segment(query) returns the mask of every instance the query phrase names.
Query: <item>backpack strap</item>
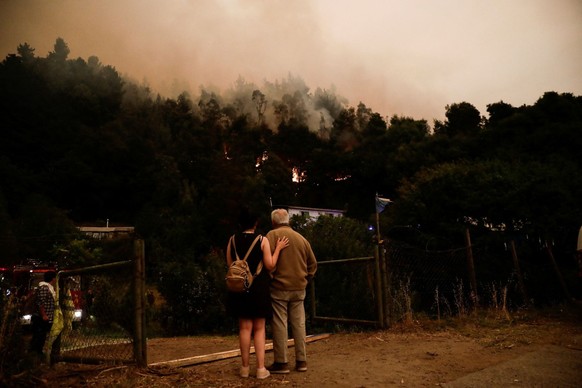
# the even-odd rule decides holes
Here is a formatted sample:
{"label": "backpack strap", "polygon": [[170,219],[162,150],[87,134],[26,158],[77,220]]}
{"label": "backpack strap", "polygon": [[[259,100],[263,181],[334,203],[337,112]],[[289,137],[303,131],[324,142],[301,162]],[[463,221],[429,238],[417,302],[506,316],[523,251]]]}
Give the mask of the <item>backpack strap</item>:
{"label": "backpack strap", "polygon": [[240,260],[240,259],[236,250],[236,245],[235,247],[234,239],[235,235],[232,235],[229,240],[228,247],[227,245],[227,250],[231,250],[230,249],[232,245],[234,247],[234,251],[235,255],[233,262],[236,260]]}
{"label": "backpack strap", "polygon": [[[263,236],[259,234],[252,243],[250,247],[246,253],[242,261],[246,261],[247,259],[257,242],[257,241],[262,240]],[[236,259],[237,260],[241,260],[238,255],[237,251],[236,250],[235,240],[235,236],[234,234],[231,238],[235,253]],[[256,274],[255,272],[254,276],[258,275],[261,271],[263,266],[263,260],[261,259],[257,267]]]}

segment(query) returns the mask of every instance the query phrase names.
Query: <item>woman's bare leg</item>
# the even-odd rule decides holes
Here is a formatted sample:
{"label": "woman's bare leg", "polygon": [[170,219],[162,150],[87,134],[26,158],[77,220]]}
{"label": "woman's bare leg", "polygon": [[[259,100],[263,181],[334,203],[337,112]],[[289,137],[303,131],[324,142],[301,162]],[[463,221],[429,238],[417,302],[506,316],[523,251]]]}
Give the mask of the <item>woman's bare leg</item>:
{"label": "woman's bare leg", "polygon": [[253,327],[253,320],[247,319],[239,318],[239,344],[241,352],[242,364],[243,367],[248,367],[249,365],[250,354],[251,338],[251,334]]}
{"label": "woman's bare leg", "polygon": [[254,343],[257,362],[257,369],[261,369],[265,367],[265,353],[266,331],[266,318],[255,318],[253,321],[253,325]]}

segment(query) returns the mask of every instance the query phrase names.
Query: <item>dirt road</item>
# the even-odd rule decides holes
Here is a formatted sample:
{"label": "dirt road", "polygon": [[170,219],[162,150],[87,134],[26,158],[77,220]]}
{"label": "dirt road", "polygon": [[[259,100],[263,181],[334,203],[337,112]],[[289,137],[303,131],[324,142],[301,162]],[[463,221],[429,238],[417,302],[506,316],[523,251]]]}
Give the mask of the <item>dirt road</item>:
{"label": "dirt road", "polygon": [[[176,368],[160,367],[145,369],[106,366],[92,367],[75,367],[71,365],[57,365],[42,376],[51,386],[73,386],[85,384],[96,387],[276,387],[405,387],[499,387],[512,386],[535,387],[579,387],[582,380],[582,325],[577,317],[559,315],[525,320],[520,323],[510,322],[496,322],[492,325],[469,322],[451,327],[418,325],[381,331],[333,334],[326,338],[308,344],[308,372],[293,372],[287,375],[275,375],[265,380],[258,380],[253,377],[242,379],[237,376],[240,359],[236,357],[193,366]],[[236,337],[191,337],[148,340],[148,362],[153,363],[236,349],[238,345]],[[293,348],[289,348],[290,360],[294,364]],[[273,355],[270,351],[267,355],[267,363],[272,362]],[[251,357],[251,372],[254,366],[254,357]]]}

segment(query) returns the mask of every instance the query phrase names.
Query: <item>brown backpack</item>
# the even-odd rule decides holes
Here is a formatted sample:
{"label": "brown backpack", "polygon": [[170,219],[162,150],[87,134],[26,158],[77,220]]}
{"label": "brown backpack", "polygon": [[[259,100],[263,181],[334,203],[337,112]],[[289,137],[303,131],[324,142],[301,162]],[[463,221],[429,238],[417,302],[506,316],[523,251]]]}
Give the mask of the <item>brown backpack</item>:
{"label": "brown backpack", "polygon": [[234,248],[235,258],[228,270],[225,278],[228,291],[237,293],[248,292],[252,284],[255,277],[258,276],[262,269],[263,264],[262,259],[258,265],[255,274],[252,273],[248,264],[247,259],[254,247],[256,243],[260,240],[262,236],[258,235],[253,242],[242,260],[240,259],[236,250],[235,239],[233,234],[228,244],[229,250],[231,242]]}

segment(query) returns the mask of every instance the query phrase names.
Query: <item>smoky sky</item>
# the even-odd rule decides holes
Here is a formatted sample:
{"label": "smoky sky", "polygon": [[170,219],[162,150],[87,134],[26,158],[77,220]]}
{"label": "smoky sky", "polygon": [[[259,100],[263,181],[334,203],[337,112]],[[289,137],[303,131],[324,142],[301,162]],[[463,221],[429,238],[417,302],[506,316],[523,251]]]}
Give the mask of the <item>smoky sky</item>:
{"label": "smoky sky", "polygon": [[515,106],[533,103],[547,91],[582,94],[582,0],[353,0],[0,0],[0,55],[15,53],[18,45],[26,42],[34,48],[37,56],[46,56],[60,36],[71,49],[70,58],[97,56],[102,64],[114,66],[121,74],[148,85],[157,92],[172,97],[185,90],[196,96],[201,86],[222,90],[230,88],[240,78],[259,85],[293,76],[301,78],[310,89],[333,89],[353,106],[361,102],[384,116],[398,115],[429,120],[444,119],[445,105],[469,101],[486,116],[486,105],[502,100]]}

